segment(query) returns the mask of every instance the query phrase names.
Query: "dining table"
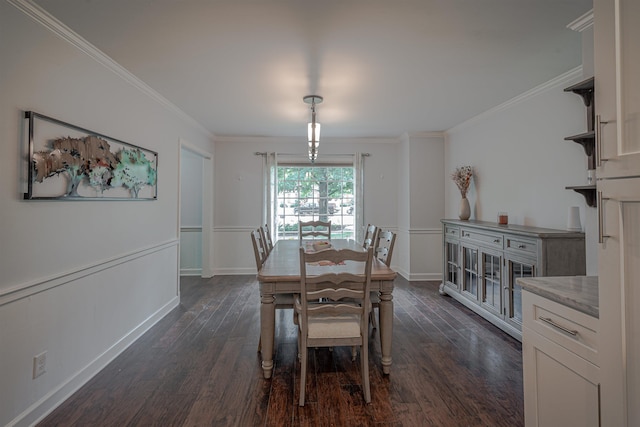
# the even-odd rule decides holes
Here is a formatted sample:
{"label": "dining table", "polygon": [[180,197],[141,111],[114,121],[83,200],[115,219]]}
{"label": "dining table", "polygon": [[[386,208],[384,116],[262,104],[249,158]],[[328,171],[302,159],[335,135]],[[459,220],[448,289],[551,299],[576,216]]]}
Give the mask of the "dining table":
{"label": "dining table", "polygon": [[[273,364],[276,300],[278,294],[299,294],[301,289],[301,282],[299,252],[301,246],[309,243],[297,240],[278,240],[267,257],[257,275],[260,292],[260,324],[262,367],[264,374],[264,378],[270,378],[273,370]],[[396,272],[374,256],[372,265],[370,290],[379,292],[379,325],[381,352],[381,361],[383,373],[389,374],[392,361],[391,352],[392,346],[393,314],[393,291]],[[362,244],[350,239],[331,239],[330,248],[341,249],[346,248],[365,251]],[[344,272],[355,267],[351,265],[322,265],[316,267],[325,271]]]}

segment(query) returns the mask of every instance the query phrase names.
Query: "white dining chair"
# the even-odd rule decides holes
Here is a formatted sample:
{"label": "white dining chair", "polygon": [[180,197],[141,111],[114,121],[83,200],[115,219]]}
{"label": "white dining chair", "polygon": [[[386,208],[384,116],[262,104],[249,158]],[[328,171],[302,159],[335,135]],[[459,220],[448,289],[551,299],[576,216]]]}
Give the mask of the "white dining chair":
{"label": "white dining chair", "polygon": [[[303,407],[305,402],[308,348],[344,346],[359,346],[363,393],[366,404],[371,401],[368,364],[368,318],[370,307],[369,301],[373,247],[366,251],[356,251],[348,249],[330,249],[314,252],[307,252],[301,246],[300,257],[301,292],[296,301],[296,310],[299,314],[299,349],[301,369],[300,378],[299,405]],[[351,272],[321,272],[322,267],[314,266],[313,272],[309,274],[309,267],[322,261],[338,265],[346,263],[355,268]],[[317,303],[320,299],[326,302]]]}
{"label": "white dining chair", "polygon": [[323,238],[321,239],[331,240],[331,221],[324,221],[316,220],[314,221],[299,221],[299,239],[301,240],[310,238],[314,239]]}

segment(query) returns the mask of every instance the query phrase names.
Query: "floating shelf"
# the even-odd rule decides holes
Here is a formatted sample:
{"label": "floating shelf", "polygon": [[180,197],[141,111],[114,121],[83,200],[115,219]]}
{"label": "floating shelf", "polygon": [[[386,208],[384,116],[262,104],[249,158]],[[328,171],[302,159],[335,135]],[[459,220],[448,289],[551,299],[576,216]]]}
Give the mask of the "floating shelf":
{"label": "floating shelf", "polygon": [[597,207],[596,189],[596,185],[583,185],[581,186],[569,186],[565,187],[566,189],[573,190],[583,195],[585,198],[587,205],[591,207]]}

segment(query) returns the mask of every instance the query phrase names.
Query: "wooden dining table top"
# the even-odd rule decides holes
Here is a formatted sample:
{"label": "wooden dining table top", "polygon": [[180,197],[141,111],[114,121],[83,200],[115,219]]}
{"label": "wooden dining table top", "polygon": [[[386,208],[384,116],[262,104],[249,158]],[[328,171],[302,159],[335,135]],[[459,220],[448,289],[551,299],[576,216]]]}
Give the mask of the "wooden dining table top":
{"label": "wooden dining table top", "polygon": [[[257,276],[259,282],[281,282],[285,281],[294,282],[300,282],[300,276],[299,250],[301,246],[301,241],[297,240],[278,240],[265,261]],[[371,279],[378,281],[390,281],[394,280],[396,276],[396,272],[394,271],[377,258],[374,258],[372,265]],[[338,249],[364,250],[361,244],[353,240],[347,239],[331,239],[331,247]],[[357,268],[353,265],[347,263],[344,265],[316,266],[318,273],[325,272],[327,268],[331,268],[334,272],[352,272],[357,273]],[[312,276],[314,268],[312,266],[308,271]],[[303,240],[303,244],[307,244]]]}

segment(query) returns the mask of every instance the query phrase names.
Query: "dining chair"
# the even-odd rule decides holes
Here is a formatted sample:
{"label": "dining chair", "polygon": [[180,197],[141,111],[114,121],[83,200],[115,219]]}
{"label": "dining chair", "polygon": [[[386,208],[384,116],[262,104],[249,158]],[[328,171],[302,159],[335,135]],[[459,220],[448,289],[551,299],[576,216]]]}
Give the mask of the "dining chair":
{"label": "dining chair", "polygon": [[385,264],[385,265],[390,266],[396,237],[396,234],[390,231],[384,231],[380,230],[377,235],[376,242],[374,247],[375,252],[375,256]]}
{"label": "dining chair", "polygon": [[[378,230],[378,233],[376,237],[374,250],[376,258],[380,260],[388,267],[390,267],[391,263],[396,236],[396,234],[390,231],[386,231]],[[371,292],[371,300],[372,308],[370,316],[373,329],[377,329],[377,323],[375,315],[375,308],[379,309],[380,300],[378,291]]]}
{"label": "dining chair", "polygon": [[261,233],[267,255],[270,253],[273,248],[273,243],[272,239],[268,226],[268,224],[264,224],[266,225],[260,227],[259,229]]}
{"label": "dining chair", "polygon": [[267,255],[264,244],[264,240],[260,229],[256,229],[251,232],[251,239],[254,252],[255,260],[258,273],[261,269],[263,264],[266,259]]}
{"label": "dining chair", "polygon": [[308,238],[316,239],[319,237],[324,239],[331,240],[331,221],[323,221],[318,220],[314,221],[299,221],[299,241]]}
{"label": "dining chair", "polygon": [[367,250],[370,246],[375,245],[378,231],[378,229],[375,225],[369,224],[368,225],[365,232],[365,236],[363,242],[363,248]]}
{"label": "dining chair", "polygon": [[[268,255],[263,244],[263,231],[259,228],[251,232],[251,238],[257,270],[259,273]],[[294,309],[294,304],[295,294],[275,294],[275,309]],[[297,316],[294,311],[294,324],[297,324]],[[261,351],[261,336],[258,345],[258,351]],[[275,333],[274,335],[274,342],[275,340]],[[275,349],[275,344],[273,348]]]}
{"label": "dining chair", "polygon": [[[300,379],[299,406],[304,406],[305,399],[308,355],[308,348],[343,346],[359,346],[363,393],[366,404],[371,401],[368,365],[368,316],[370,308],[370,295],[371,269],[373,257],[373,247],[366,251],[345,249],[329,249],[308,253],[301,246],[300,255],[301,292],[296,301],[296,309],[298,313],[299,337],[299,351],[301,366]],[[321,272],[326,267],[317,264],[321,262],[341,265],[346,262],[349,266],[349,271],[335,271]],[[321,299],[326,302],[316,303]]]}

